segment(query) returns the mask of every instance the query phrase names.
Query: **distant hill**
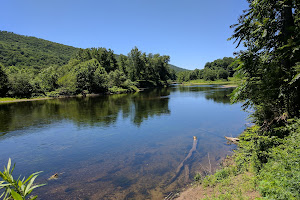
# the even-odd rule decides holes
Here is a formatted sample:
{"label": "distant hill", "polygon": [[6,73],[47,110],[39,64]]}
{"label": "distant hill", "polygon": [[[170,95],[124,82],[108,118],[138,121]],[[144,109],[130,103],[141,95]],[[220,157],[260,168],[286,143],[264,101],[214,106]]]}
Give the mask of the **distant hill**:
{"label": "distant hill", "polygon": [[[56,65],[61,66],[67,64],[74,54],[77,52],[78,48],[57,43],[35,37],[19,35],[11,32],[4,31],[0,31],[0,62],[5,66],[28,66],[32,67],[36,69],[40,69],[52,65]],[[175,72],[186,71],[185,69],[169,64],[170,68],[175,70]],[[118,58],[118,55],[115,57]]]}
{"label": "distant hill", "polygon": [[58,65],[60,66],[68,63],[73,54],[77,51],[77,48],[41,39],[34,37],[25,36],[12,33],[13,32],[0,31],[0,62],[6,66],[30,66],[36,68],[42,68],[51,65]]}
{"label": "distant hill", "polygon": [[175,70],[175,72],[188,71],[187,69],[181,68],[171,64],[169,64],[170,68]]}

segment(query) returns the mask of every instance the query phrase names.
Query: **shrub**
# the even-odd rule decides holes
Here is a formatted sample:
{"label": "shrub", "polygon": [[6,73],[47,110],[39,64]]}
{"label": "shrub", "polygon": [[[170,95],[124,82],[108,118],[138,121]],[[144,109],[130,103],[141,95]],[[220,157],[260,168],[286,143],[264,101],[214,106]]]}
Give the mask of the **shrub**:
{"label": "shrub", "polygon": [[[5,190],[2,194],[0,193],[0,198],[4,197],[3,198],[3,200],[15,199],[16,200],[24,200],[31,194],[34,189],[42,186],[46,184],[34,185],[33,183],[37,177],[40,172],[38,172],[31,174],[26,180],[25,177],[21,180],[20,177],[16,180],[13,178],[12,174],[15,167],[15,164],[11,169],[11,159],[9,159],[8,162],[7,167],[4,167],[4,171],[0,172],[0,176],[2,179],[2,181],[0,181],[0,191],[3,189]],[[33,200],[37,198],[37,196],[33,196],[35,197],[29,197],[30,200]]]}

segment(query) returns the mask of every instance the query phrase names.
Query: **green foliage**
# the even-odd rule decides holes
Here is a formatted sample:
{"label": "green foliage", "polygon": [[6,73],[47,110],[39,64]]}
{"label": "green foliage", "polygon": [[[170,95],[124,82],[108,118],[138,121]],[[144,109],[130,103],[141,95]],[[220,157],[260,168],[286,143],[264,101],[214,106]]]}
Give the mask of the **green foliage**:
{"label": "green foliage", "polygon": [[39,86],[42,92],[46,92],[53,91],[58,88],[58,83],[57,85],[58,77],[57,68],[52,66],[49,67],[44,69],[39,73],[37,78],[36,79],[37,83]]}
{"label": "green foliage", "polygon": [[203,71],[203,79],[205,80],[209,80],[213,81],[217,79],[217,71],[215,70],[213,70],[209,68],[205,69]]}
{"label": "green foliage", "polygon": [[262,195],[270,199],[300,199],[300,193],[299,181],[300,173],[300,119],[290,119],[287,125],[275,128],[267,132],[261,130],[259,126],[254,126],[246,130],[240,137],[239,149],[235,152],[236,161],[239,171],[249,170],[255,172],[257,175],[259,189]]}
{"label": "green foliage", "polygon": [[200,69],[196,69],[192,71],[182,71],[177,73],[177,81],[180,82],[186,82],[192,80],[203,79],[207,81],[213,81],[219,79],[226,79],[226,81],[229,77],[233,77],[234,73],[235,73],[235,69],[237,65],[234,58],[230,57],[225,57],[222,59],[218,59],[212,62],[207,62],[205,65],[204,69],[198,70]]}
{"label": "green foliage", "polygon": [[249,8],[240,18],[238,24],[231,26],[235,28],[235,32],[231,39],[235,39],[239,46],[242,42],[247,50],[239,52],[239,57],[237,61],[239,65],[238,72],[243,75],[243,84],[238,87],[232,95],[233,101],[244,101],[244,108],[253,107],[255,112],[251,115],[256,125],[248,129],[241,135],[240,139],[239,148],[236,153],[236,161],[240,170],[251,170],[257,174],[259,190],[263,196],[269,199],[300,199],[300,188],[299,184],[300,170],[300,139],[299,135],[300,129],[300,122],[299,118],[300,106],[300,81],[299,76],[300,42],[300,6],[297,1],[291,0],[282,1],[258,0],[255,1],[249,0]]}
{"label": "green foliage", "polygon": [[8,91],[8,78],[6,73],[5,73],[3,65],[0,62],[0,97],[1,97],[5,96]]}
{"label": "green foliage", "polygon": [[129,92],[127,91],[129,90],[125,89],[115,86],[112,87],[107,90],[111,93],[117,94],[124,93]]}
{"label": "green foliage", "polygon": [[243,100],[245,108],[252,106],[257,109],[254,116],[257,123],[267,128],[273,124],[282,123],[284,114],[291,118],[299,116],[300,104],[300,80],[298,74],[297,67],[300,60],[300,25],[299,21],[300,15],[300,7],[298,2],[294,0],[279,1],[261,0],[249,1],[250,7],[240,18],[238,24],[231,26],[235,28],[234,34],[231,39],[235,39],[240,46],[241,42],[248,49],[239,53],[239,72],[244,75],[244,83],[238,88],[233,96],[234,101]]}
{"label": "green foliage", "polygon": [[[23,36],[3,31],[0,31],[0,57],[3,61],[4,66],[0,65],[0,96],[5,96],[27,98],[35,96],[44,96],[57,97],[61,95],[72,95],[81,93],[83,91],[88,91],[88,93],[104,93],[108,91],[111,93],[115,91],[118,93],[121,91],[138,91],[136,81],[142,81],[151,82],[156,86],[163,86],[168,84],[170,79],[176,79],[175,71],[170,69],[169,61],[171,57],[143,53],[136,47],[132,49],[128,56],[123,55],[117,56],[111,49],[101,48],[97,48],[79,49],[32,37]],[[174,65],[170,67],[177,69]]]}
{"label": "green foliage", "polygon": [[119,87],[126,81],[126,77],[124,73],[118,70],[114,70],[116,71],[111,71],[108,76],[109,83],[108,81],[109,88],[110,87],[116,86]]}
{"label": "green foliage", "polygon": [[94,59],[98,61],[101,66],[105,68],[106,72],[108,73],[117,69],[118,67],[114,52],[110,49],[108,50],[105,48],[90,48],[86,49],[79,49],[75,57],[82,62]]}
{"label": "green foliage", "polygon": [[18,69],[15,67],[11,67],[7,70],[8,74],[9,88],[9,92],[10,96],[23,97],[30,97],[33,92],[34,92],[33,79],[33,74],[29,70],[23,69]]}
{"label": "green foliage", "polygon": [[18,68],[23,66],[27,66],[33,69],[39,69],[47,67],[51,65],[56,65],[61,66],[68,63],[69,59],[76,53],[77,49],[73,47],[60,44],[37,38],[19,35],[9,32],[4,31],[0,31],[0,60],[4,66],[17,66]]}
{"label": "green foliage", "polygon": [[228,79],[229,75],[229,72],[224,69],[223,70],[222,68],[218,70],[217,74],[217,78],[220,79]]}
{"label": "green foliage", "polygon": [[196,175],[194,177],[194,181],[200,183],[201,183],[202,178],[201,173],[196,173]]}
{"label": "green foliage", "polygon": [[0,176],[2,180],[1,182],[0,180],[0,191],[4,189],[4,192],[0,193],[0,198],[3,198],[3,200],[7,200],[11,199],[18,200],[27,200],[25,199],[33,200],[37,198],[37,196],[27,198],[32,192],[33,190],[37,188],[45,185],[46,184],[35,185],[33,184],[37,176],[42,172],[38,172],[31,174],[26,180],[25,177],[21,180],[20,177],[16,180],[13,178],[12,174],[14,170],[15,166],[15,164],[12,168],[11,163],[11,159],[9,159],[7,166],[8,167],[4,167],[4,171],[0,172]]}
{"label": "green foliage", "polygon": [[[189,71],[187,69],[181,68],[171,64],[169,64],[170,69],[174,70],[175,73],[183,71]],[[175,80],[175,79],[174,78],[174,80]]]}
{"label": "green foliage", "polygon": [[76,84],[76,75],[72,73],[67,73],[59,77],[57,82],[59,86],[59,87],[58,91],[60,95],[69,95],[76,94],[76,89],[77,91]]}
{"label": "green foliage", "polygon": [[300,199],[300,186],[299,184],[300,176],[300,121],[299,118],[286,128],[282,128],[290,130],[290,135],[284,139],[280,145],[272,147],[269,154],[269,161],[264,165],[259,174],[259,181],[260,179],[259,187],[262,195],[270,199]]}

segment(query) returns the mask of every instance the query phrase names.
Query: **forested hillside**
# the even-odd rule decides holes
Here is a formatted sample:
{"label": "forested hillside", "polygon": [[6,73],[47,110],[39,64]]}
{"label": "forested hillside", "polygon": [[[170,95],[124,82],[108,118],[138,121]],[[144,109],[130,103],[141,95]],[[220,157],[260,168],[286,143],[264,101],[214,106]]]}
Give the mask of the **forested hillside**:
{"label": "forested hillside", "polygon": [[19,97],[48,96],[70,95],[81,93],[101,93],[106,92],[115,93],[137,91],[137,87],[154,87],[166,85],[170,79],[176,80],[175,70],[184,70],[175,66],[171,69],[169,64],[170,56],[155,54],[141,52],[137,47],[133,48],[127,55],[116,55],[113,50],[104,48],[92,48],[84,49],[76,48],[32,37],[23,36],[4,31],[0,31],[0,96]]}
{"label": "forested hillside", "polygon": [[[34,37],[20,35],[10,32],[4,31],[0,31],[0,62],[5,66],[32,67],[36,69],[40,69],[52,65],[56,65],[61,66],[67,64],[68,62],[75,54],[79,49],[74,47],[61,44],[57,43]],[[170,68],[175,70],[175,72],[184,71],[187,70],[173,65],[169,64]],[[115,55],[117,60],[119,57],[119,55]]]}
{"label": "forested hillside", "polygon": [[170,68],[174,70],[176,72],[189,71],[189,70],[175,66],[176,65],[169,64]]}
{"label": "forested hillside", "polygon": [[44,68],[50,65],[56,65],[61,66],[68,63],[68,62],[78,49],[74,47],[64,45],[37,38],[20,35],[9,32],[4,31],[0,31],[0,62],[5,66],[31,67],[38,69]]}

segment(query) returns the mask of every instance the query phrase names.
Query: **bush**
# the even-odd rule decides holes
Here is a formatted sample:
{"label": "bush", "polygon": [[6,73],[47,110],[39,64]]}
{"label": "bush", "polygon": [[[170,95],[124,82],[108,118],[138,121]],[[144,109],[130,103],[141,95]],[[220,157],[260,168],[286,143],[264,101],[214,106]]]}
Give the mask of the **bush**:
{"label": "bush", "polygon": [[113,87],[108,89],[109,93],[119,94],[122,93],[127,93],[128,91],[129,90],[125,89],[115,86],[113,86]]}
{"label": "bush", "polygon": [[240,137],[239,149],[236,152],[236,162],[239,170],[252,170],[257,174],[259,190],[263,196],[269,199],[300,199],[300,187],[299,183],[300,177],[300,119],[291,119],[287,125],[271,129],[267,132],[260,129],[259,126],[254,126],[246,130]]}
{"label": "bush", "polygon": [[259,174],[259,188],[263,196],[272,199],[300,199],[300,183],[299,185],[300,176],[300,120],[295,120],[297,121],[288,127],[292,130],[290,136],[286,137],[282,144],[271,149],[269,155],[269,161],[264,165]]}
{"label": "bush", "polygon": [[[15,167],[15,164],[11,169],[11,159],[9,159],[6,169],[4,166],[4,171],[0,173],[0,177],[3,181],[0,181],[0,191],[4,189],[4,192],[1,194],[0,192],[0,198],[4,197],[3,198],[3,200],[9,200],[13,198],[13,199],[18,200],[24,200],[31,194],[34,189],[45,185],[46,184],[34,185],[33,183],[37,177],[40,172],[38,172],[31,174],[26,180],[25,177],[21,180],[20,177],[16,180],[13,178],[12,174]],[[37,198],[37,196],[33,196],[35,197],[29,197],[29,200],[33,200]]]}

